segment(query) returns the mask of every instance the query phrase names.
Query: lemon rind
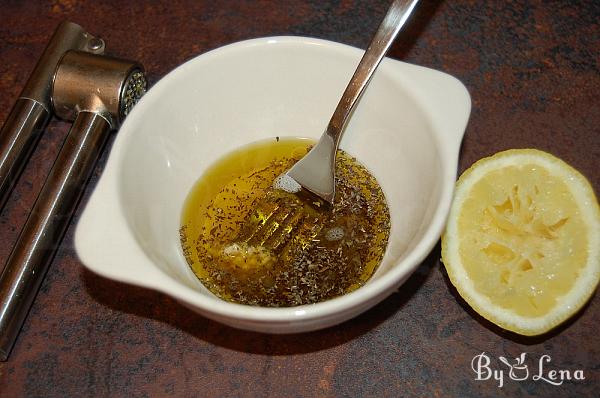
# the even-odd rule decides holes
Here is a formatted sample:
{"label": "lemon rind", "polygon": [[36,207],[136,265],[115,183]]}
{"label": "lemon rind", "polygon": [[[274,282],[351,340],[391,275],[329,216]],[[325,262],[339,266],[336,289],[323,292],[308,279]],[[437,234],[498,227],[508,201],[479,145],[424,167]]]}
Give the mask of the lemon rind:
{"label": "lemon rind", "polygon": [[[521,334],[531,336],[545,333],[564,322],[585,305],[593,294],[600,280],[600,208],[592,187],[589,182],[582,174],[562,160],[548,153],[534,149],[513,149],[504,151],[478,161],[462,174],[457,183],[445,233],[442,237],[442,258],[450,280],[464,299],[483,317],[503,328]],[[492,303],[490,299],[477,292],[473,283],[462,265],[458,249],[459,239],[447,239],[448,236],[458,236],[458,216],[461,209],[460,205],[464,202],[474,184],[491,170],[511,165],[529,163],[538,165],[547,169],[553,174],[566,181],[570,181],[568,186],[580,208],[582,218],[586,221],[588,241],[588,262],[568,293],[557,298],[558,305],[542,317],[524,317],[508,309],[502,308]]]}

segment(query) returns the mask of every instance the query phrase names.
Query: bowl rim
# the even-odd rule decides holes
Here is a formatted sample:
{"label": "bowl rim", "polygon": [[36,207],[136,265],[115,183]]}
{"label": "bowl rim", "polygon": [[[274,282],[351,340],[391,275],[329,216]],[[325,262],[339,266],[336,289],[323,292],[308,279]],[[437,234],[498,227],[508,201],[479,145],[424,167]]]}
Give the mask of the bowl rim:
{"label": "bowl rim", "polygon": [[[326,40],[301,36],[274,36],[247,40],[226,45],[199,55],[175,68],[161,79],[140,102],[125,121],[111,151],[105,170],[84,211],[76,230],[75,246],[83,264],[92,271],[112,279],[158,290],[201,310],[207,316],[231,318],[256,323],[285,324],[315,320],[354,311],[365,306],[360,312],[376,304],[404,282],[428,255],[439,239],[449,211],[455,183],[459,149],[470,112],[471,103],[469,95],[463,84],[453,77],[442,72],[386,58],[384,62],[399,68],[437,75],[454,87],[455,94],[462,96],[459,107],[463,113],[455,124],[453,135],[449,133],[444,146],[437,134],[439,126],[433,126],[438,152],[444,152],[441,162],[439,200],[428,225],[424,227],[421,238],[405,256],[386,272],[386,276],[372,280],[353,292],[318,303],[291,307],[259,307],[229,302],[202,293],[176,280],[159,267],[147,256],[142,248],[138,247],[140,254],[146,258],[140,260],[153,267],[152,274],[162,278],[161,283],[149,280],[134,280],[108,271],[103,265],[104,259],[90,260],[90,255],[85,253],[84,234],[90,228],[82,228],[83,223],[90,222],[86,214],[93,211],[94,199],[103,194],[109,182],[114,185],[119,178],[118,172],[108,172],[115,164],[120,165],[127,148],[127,130],[133,127],[139,114],[143,114],[150,102],[146,97],[154,97],[181,73],[201,62],[254,46],[280,44],[299,46],[313,45],[324,46],[338,52],[344,52],[358,59],[364,50],[347,45]],[[418,104],[427,116],[431,116],[422,104]],[[125,215],[120,213],[119,218],[126,224]],[[127,224],[129,234],[134,235]],[[124,211],[119,204],[120,212]],[[113,194],[120,196],[117,191]]]}

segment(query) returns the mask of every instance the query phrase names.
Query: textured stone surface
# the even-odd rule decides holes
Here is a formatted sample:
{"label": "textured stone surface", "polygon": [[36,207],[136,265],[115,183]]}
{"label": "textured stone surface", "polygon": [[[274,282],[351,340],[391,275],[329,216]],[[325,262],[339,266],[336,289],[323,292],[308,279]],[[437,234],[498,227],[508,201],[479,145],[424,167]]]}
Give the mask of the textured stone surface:
{"label": "textured stone surface", "polygon": [[[73,232],[78,213],[59,249],[8,362],[0,364],[0,396],[55,397],[82,396],[350,396],[596,396],[600,383],[600,345],[597,341],[600,307],[597,294],[574,319],[545,337],[528,339],[506,334],[472,312],[449,284],[436,247],[409,281],[381,304],[350,322],[323,331],[291,336],[271,336],[234,330],[198,316],[161,294],[103,279],[83,269],[73,249]],[[472,95],[473,109],[461,152],[460,172],[481,157],[509,148],[533,147],[549,151],[577,167],[600,191],[600,57],[599,1],[476,0],[422,1],[408,28],[391,50],[391,57],[445,71],[463,81]],[[388,1],[126,1],[0,1],[0,124],[4,120],[56,25],[65,18],[106,39],[110,54],[138,60],[146,66],[152,83],[191,57],[231,42],[267,35],[310,35],[364,48],[386,10]],[[4,210],[0,214],[0,265],[6,260],[67,131],[69,124],[52,120]],[[513,358],[526,351],[531,374],[544,353],[552,357],[545,369],[582,369],[586,379],[554,386],[541,380],[512,381],[497,356]],[[484,351],[492,357],[492,366],[506,372],[503,388],[493,381],[474,381],[471,358]],[[104,166],[107,148],[86,191],[87,198]]]}

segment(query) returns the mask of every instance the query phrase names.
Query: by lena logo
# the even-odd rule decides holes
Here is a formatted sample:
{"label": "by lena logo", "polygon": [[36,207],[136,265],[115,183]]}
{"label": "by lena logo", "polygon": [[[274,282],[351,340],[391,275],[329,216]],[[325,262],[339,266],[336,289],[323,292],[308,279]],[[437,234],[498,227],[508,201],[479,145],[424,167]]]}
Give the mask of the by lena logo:
{"label": "by lena logo", "polygon": [[508,366],[509,370],[509,375],[510,379],[517,381],[525,380],[528,378],[529,374],[528,368],[526,364],[524,364],[526,355],[526,353],[522,353],[519,357],[515,359],[515,363],[513,366],[505,357],[501,356],[498,359],[503,363]]}
{"label": "by lena logo", "polygon": [[484,351],[483,353],[474,356],[471,362],[471,367],[474,373],[476,381],[493,380],[497,381],[498,387],[502,388],[506,377],[511,380],[516,381],[528,380],[531,376],[532,381],[539,381],[548,383],[557,386],[562,385],[564,381],[580,381],[585,380],[583,370],[557,369],[550,369],[551,357],[544,353],[535,364],[538,366],[531,368],[531,373],[526,361],[526,353],[523,353],[518,357],[511,361],[503,356],[498,357],[501,366],[496,367],[492,365],[492,360]]}

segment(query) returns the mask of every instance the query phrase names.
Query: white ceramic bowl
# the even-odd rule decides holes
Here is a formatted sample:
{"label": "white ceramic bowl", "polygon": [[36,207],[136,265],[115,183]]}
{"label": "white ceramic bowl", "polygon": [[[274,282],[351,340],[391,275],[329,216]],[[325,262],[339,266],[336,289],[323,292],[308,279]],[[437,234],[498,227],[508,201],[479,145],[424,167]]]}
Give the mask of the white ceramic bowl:
{"label": "white ceramic bowl", "polygon": [[226,46],[199,56],[177,68],[166,76],[151,89],[128,117],[117,136],[105,170],[82,215],[76,231],[75,244],[80,259],[89,269],[108,278],[164,292],[208,318],[242,329],[273,333],[301,332],[327,327],[351,318],[380,302],[406,280],[438,241],[448,213],[456,175],[459,148],[470,111],[470,98],[465,88],[458,80],[444,73],[388,59],[383,61],[347,127],[340,147],[359,159],[378,179],[387,197],[392,220],[388,247],[381,265],[368,283],[357,291],[322,303],[289,308],[261,308],[229,303],[216,298],[198,281],[187,265],[180,247],[178,231],[183,202],[194,183],[213,162],[234,149],[258,140],[280,136],[320,137],[363,52],[358,49],[337,43],[303,37],[274,37],[246,41]]}

